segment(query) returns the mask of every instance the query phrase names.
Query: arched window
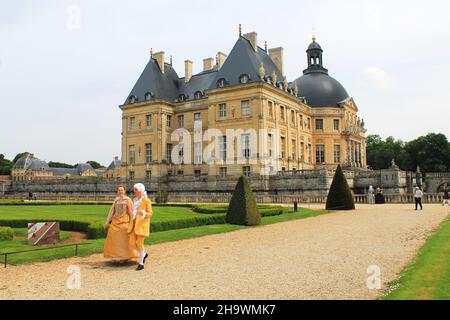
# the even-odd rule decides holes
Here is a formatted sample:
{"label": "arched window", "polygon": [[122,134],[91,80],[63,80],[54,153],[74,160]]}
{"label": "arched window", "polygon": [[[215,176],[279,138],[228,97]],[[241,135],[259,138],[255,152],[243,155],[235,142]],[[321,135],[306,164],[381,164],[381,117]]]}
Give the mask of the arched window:
{"label": "arched window", "polygon": [[133,95],[132,94],[129,98],[129,103],[132,104],[137,102],[137,98]]}
{"label": "arched window", "polygon": [[217,82],[217,87],[222,88],[223,86],[224,88],[227,83],[226,79],[224,78],[220,78]]}
{"label": "arched window", "polygon": [[147,92],[145,95],[145,101],[148,101],[153,99],[154,98],[154,94],[151,92]]}
{"label": "arched window", "polygon": [[239,77],[239,81],[241,84],[245,84],[249,82],[250,80],[250,76],[247,74],[243,74]]}
{"label": "arched window", "polygon": [[187,98],[185,94],[180,94],[178,97],[178,102],[182,102],[186,101]]}
{"label": "arched window", "polygon": [[194,99],[201,99],[203,97],[203,93],[200,91],[196,91],[194,94]]}

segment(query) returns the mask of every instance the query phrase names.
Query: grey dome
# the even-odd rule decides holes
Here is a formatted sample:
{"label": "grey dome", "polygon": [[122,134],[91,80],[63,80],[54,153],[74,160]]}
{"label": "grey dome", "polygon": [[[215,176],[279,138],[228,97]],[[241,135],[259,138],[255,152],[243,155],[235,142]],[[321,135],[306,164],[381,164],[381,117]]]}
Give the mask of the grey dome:
{"label": "grey dome", "polygon": [[322,50],[321,46],[317,42],[313,41],[309,46],[307,50],[309,51],[310,50]]}
{"label": "grey dome", "polygon": [[307,73],[296,80],[299,90],[299,96],[307,98],[306,99],[307,104],[313,107],[336,107],[340,103],[349,98],[349,95],[344,87],[336,80],[325,73],[321,72],[313,72],[311,73]]}

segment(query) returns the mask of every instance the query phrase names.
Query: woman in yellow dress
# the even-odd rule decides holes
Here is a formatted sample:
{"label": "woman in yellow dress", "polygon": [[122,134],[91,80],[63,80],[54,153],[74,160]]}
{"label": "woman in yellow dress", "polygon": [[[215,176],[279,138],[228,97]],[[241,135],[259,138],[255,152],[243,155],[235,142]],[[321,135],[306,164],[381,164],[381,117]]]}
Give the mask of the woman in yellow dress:
{"label": "woman in yellow dress", "polygon": [[150,233],[150,219],[153,215],[152,206],[151,200],[147,196],[146,192],[145,187],[142,183],[139,183],[134,186],[134,193],[136,197],[133,200],[133,216],[134,220],[129,230],[131,234],[132,245],[136,246],[139,252],[139,264],[136,269],[136,271],[140,271],[144,269],[145,262],[149,255],[145,251],[144,241],[146,237],[149,237]]}
{"label": "woman in yellow dress", "polygon": [[104,257],[114,259],[125,261],[138,258],[139,256],[135,246],[134,247],[130,241],[130,227],[133,222],[133,204],[131,199],[126,196],[124,187],[120,186],[117,191],[118,195],[113,204],[109,212],[105,225],[104,224],[105,229],[109,227],[108,233],[104,245]]}

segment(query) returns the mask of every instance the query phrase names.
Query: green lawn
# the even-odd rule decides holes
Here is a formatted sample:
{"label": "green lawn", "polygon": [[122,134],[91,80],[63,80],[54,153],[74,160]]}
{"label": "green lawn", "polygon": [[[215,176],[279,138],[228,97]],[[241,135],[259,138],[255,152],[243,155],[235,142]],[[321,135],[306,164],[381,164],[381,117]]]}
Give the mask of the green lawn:
{"label": "green lawn", "polygon": [[[146,239],[146,244],[151,245],[166,242],[176,241],[204,236],[214,234],[226,233],[246,228],[256,228],[224,224],[219,225],[214,225],[202,226],[191,228],[165,231],[152,233],[150,237]],[[8,257],[9,263],[14,265],[24,263],[48,261],[72,256],[74,252],[74,248],[59,249],[14,255]],[[288,210],[281,215],[262,218],[262,225],[266,225],[293,220],[303,219],[328,213],[325,211],[317,211],[301,208],[298,214]],[[103,252],[103,247],[104,239],[88,240],[90,245],[79,247],[79,255],[82,256]],[[33,248],[22,243],[18,243],[16,248],[10,243],[6,251],[5,242],[0,242],[0,252],[8,252]],[[161,207],[157,210],[165,210],[169,209],[173,210],[174,208]],[[4,258],[0,255],[0,259]]]}
{"label": "green lawn", "polygon": [[401,274],[399,279],[390,284],[388,291],[382,298],[388,300],[450,300],[450,218],[448,218],[427,242],[414,260]]}
{"label": "green lawn", "polygon": [[[105,221],[111,206],[109,205],[35,205],[37,206],[29,205],[11,205],[9,206],[0,206],[0,220],[5,219],[46,219],[50,221],[58,220],[57,221],[71,220],[95,222],[103,222]],[[155,206],[152,221],[156,222],[176,220],[204,216],[204,215],[192,212],[189,208],[179,207],[159,207]]]}

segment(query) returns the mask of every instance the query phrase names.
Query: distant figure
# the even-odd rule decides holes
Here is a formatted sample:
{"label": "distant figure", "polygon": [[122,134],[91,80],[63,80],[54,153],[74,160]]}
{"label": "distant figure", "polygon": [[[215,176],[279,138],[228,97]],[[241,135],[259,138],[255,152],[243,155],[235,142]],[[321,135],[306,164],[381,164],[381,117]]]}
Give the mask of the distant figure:
{"label": "distant figure", "polygon": [[37,193],[33,193],[33,200],[36,201],[37,199]]}
{"label": "distant figure", "polygon": [[443,205],[444,207],[446,203],[447,204],[450,206],[450,198],[449,191],[447,185],[444,187]]}
{"label": "distant figure", "polygon": [[385,204],[385,198],[383,194],[382,190],[379,186],[376,190],[375,199],[375,204]]}
{"label": "distant figure", "polygon": [[369,204],[373,204],[375,201],[375,194],[373,186],[369,186],[368,191],[368,202]]}
{"label": "distant figure", "polygon": [[415,201],[415,210],[419,210],[418,209],[419,204],[422,211],[423,210],[422,201],[423,195],[424,195],[422,190],[421,190],[419,186],[418,185],[415,189],[414,193]]}
{"label": "distant figure", "polygon": [[30,202],[33,198],[33,194],[34,193],[30,192],[28,194],[28,199]]}

